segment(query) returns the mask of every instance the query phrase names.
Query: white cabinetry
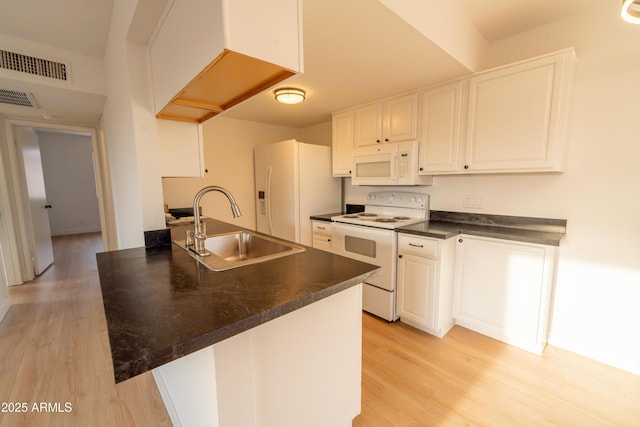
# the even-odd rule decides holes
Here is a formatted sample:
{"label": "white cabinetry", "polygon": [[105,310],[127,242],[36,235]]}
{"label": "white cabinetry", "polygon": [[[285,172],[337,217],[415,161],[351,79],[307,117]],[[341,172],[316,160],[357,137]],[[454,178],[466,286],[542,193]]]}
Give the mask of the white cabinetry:
{"label": "white cabinetry", "polygon": [[354,132],[354,111],[347,111],[333,114],[332,119],[332,173],[334,177],[347,176],[351,176],[351,171],[353,156]]}
{"label": "white cabinetry", "polygon": [[460,167],[459,163],[461,147],[462,106],[463,98],[463,80],[428,89],[420,93],[420,103],[419,174],[431,175],[442,173],[455,173],[459,171]]}
{"label": "white cabinetry", "polygon": [[417,94],[413,93],[358,108],[355,112],[355,148],[389,142],[397,142],[417,139],[417,114],[418,110],[417,99]]}
{"label": "white cabinetry", "polygon": [[200,124],[184,122],[157,119],[157,134],[161,163],[161,175],[164,177],[202,177],[204,173],[203,142],[202,135],[202,129]]}
{"label": "white cabinetry", "polygon": [[444,240],[399,233],[398,238],[398,255],[397,278],[398,291],[397,308],[401,321],[442,338],[454,324],[452,313],[453,295],[453,277],[455,262],[455,239]]}
{"label": "white cabinetry", "polygon": [[510,172],[538,172],[561,171],[566,143],[566,126],[569,103],[569,95],[575,61],[575,52],[571,49],[475,74],[467,79],[426,89],[420,93],[420,135],[419,172],[426,175]]}
{"label": "white cabinetry", "polygon": [[561,171],[565,142],[569,92],[575,61],[574,50],[569,50],[476,74],[469,79],[469,88],[464,169],[469,172],[550,171]]}
{"label": "white cabinetry", "polygon": [[229,0],[190,0],[170,2],[167,12],[157,28],[149,49],[153,90],[156,115],[161,118],[201,122],[235,105],[302,70],[302,41],[300,0],[274,0],[267,2],[256,0],[233,1]]}
{"label": "white cabinetry", "polygon": [[312,220],[313,242],[313,247],[319,249],[329,252],[331,252],[331,247],[332,231],[330,222]]}
{"label": "white cabinetry", "polygon": [[556,252],[556,248],[552,246],[461,235],[457,245],[454,306],[454,315],[457,324],[537,354],[541,354],[546,343],[550,301]]}

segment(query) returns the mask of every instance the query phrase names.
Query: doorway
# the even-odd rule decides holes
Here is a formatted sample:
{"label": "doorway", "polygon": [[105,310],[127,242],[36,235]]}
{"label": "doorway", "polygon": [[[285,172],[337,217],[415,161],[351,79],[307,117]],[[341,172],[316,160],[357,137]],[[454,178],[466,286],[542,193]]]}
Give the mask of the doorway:
{"label": "doorway", "polygon": [[[0,196],[4,205],[6,199],[12,208],[0,219],[0,226],[9,231],[5,236],[1,246],[10,248],[4,254],[5,273],[8,285],[16,285],[32,280],[36,274],[33,263],[34,249],[32,226],[27,206],[29,197],[21,183],[21,177],[25,175],[21,169],[21,158],[16,140],[23,129],[28,128],[41,135],[76,136],[83,136],[86,143],[90,145],[92,156],[87,160],[93,164],[81,166],[85,169],[90,168],[94,171],[95,193],[99,218],[92,227],[97,227],[101,235],[104,251],[115,247],[113,212],[111,202],[109,181],[107,177],[106,155],[102,135],[92,128],[50,124],[46,123],[14,120],[5,120],[6,156],[5,162],[9,167],[8,173],[0,181],[0,187],[5,186],[6,194],[3,198],[1,187]],[[61,168],[77,167],[81,165],[72,166],[61,164]],[[43,206],[53,205],[45,201]],[[58,234],[67,234],[58,230]]]}

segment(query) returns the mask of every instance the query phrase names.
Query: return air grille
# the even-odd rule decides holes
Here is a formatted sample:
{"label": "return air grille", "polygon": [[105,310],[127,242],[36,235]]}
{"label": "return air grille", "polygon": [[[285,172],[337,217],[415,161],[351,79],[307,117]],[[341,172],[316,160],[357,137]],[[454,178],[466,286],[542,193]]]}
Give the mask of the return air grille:
{"label": "return air grille", "polygon": [[21,92],[4,89],[0,89],[0,103],[20,106],[33,107],[38,107],[37,103],[35,99],[31,93]]}
{"label": "return air grille", "polygon": [[21,54],[4,50],[0,50],[0,68],[15,71],[66,81],[68,77],[66,64],[45,59]]}

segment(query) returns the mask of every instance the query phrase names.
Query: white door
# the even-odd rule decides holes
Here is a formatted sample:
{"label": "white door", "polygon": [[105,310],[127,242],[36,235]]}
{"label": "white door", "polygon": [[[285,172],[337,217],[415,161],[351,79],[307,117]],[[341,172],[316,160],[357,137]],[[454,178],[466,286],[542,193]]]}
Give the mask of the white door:
{"label": "white door", "polygon": [[23,191],[27,226],[29,235],[30,247],[34,265],[34,273],[39,276],[45,269],[53,263],[53,253],[47,203],[39,144],[37,134],[30,128],[18,127],[16,131],[16,140],[19,163],[23,169]]}

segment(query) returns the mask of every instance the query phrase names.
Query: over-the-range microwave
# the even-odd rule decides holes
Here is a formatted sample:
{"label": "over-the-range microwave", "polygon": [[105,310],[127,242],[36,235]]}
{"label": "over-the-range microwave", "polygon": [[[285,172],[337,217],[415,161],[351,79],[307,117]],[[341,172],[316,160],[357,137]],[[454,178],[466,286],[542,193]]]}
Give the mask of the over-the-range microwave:
{"label": "over-the-range microwave", "polygon": [[355,185],[432,185],[432,176],[418,175],[418,140],[393,143],[385,143],[377,145],[357,148],[353,156],[351,183]]}

